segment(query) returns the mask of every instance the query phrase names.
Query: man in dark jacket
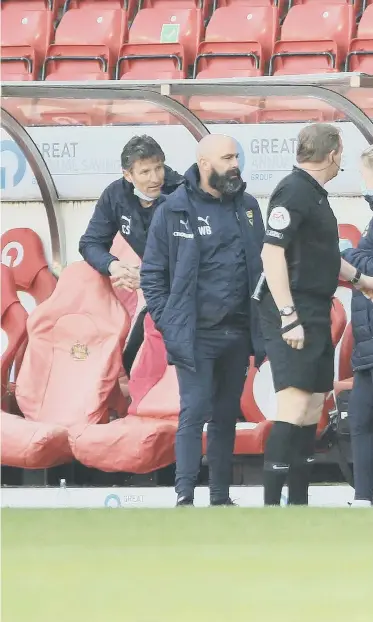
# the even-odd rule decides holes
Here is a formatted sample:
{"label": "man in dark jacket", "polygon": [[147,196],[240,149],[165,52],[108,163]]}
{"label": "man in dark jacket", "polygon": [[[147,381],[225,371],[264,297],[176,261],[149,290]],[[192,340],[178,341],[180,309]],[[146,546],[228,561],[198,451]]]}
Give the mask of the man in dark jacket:
{"label": "man in dark jacket", "polygon": [[[164,200],[164,196],[174,191],[183,181],[182,177],[164,164],[165,156],[160,146],[151,136],[134,136],[125,146],[121,155],[123,177],[113,182],[105,189],[97,203],[92,217],[85,233],[80,239],[79,250],[85,261],[102,274],[110,276],[114,286],[131,291],[139,288],[139,267],[129,265],[111,254],[110,249],[118,231],[139,257],[143,257],[150,222],[158,205]],[[124,366],[128,375],[138,350],[143,340],[143,322],[147,308],[141,311],[132,331],[123,359]]]}
{"label": "man in dark jacket", "polygon": [[[358,291],[353,291],[351,308],[354,348],[352,358],[352,365],[354,373],[354,382],[349,404],[349,415],[354,471],[355,498],[352,507],[371,507],[373,499],[373,302]],[[345,250],[342,256],[357,269],[368,276],[373,276],[373,217],[361,238],[358,248]],[[362,173],[366,186],[364,194],[369,206],[373,211],[373,147],[369,147],[362,155]]]}
{"label": "man in dark jacket", "polygon": [[200,465],[203,424],[208,421],[207,444],[210,484],[210,501],[212,505],[232,505],[229,495],[236,420],[240,414],[240,400],[245,380],[249,356],[255,353],[258,365],[265,359],[255,306],[250,304],[250,298],[261,272],[260,255],[264,233],[262,218],[257,201],[246,193],[238,166],[237,145],[233,139],[219,135],[208,135],[199,144],[196,163],[185,174],[186,183],[178,188],[158,209],[152,223],[141,270],[141,284],[150,314],[163,336],[167,351],[169,364],[175,364],[179,383],[181,406],[176,442],[176,489],[179,505],[192,505]]}

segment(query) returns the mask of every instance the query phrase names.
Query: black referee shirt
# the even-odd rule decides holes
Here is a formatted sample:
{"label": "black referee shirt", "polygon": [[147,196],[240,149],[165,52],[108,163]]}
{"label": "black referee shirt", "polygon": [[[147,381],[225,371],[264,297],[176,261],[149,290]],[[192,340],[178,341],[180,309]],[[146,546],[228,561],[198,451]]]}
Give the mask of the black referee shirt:
{"label": "black referee shirt", "polygon": [[270,198],[267,216],[267,227],[264,242],[284,248],[289,272],[290,287],[295,296],[302,293],[330,300],[337,289],[341,262],[337,221],[329,204],[327,191],[310,175],[302,169],[294,167],[292,172],[279,183]]}

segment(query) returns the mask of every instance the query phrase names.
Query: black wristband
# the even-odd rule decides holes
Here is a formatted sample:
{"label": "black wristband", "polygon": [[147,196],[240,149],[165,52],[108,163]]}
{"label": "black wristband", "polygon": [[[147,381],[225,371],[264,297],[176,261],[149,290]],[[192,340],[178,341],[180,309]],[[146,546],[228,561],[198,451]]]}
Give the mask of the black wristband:
{"label": "black wristband", "polygon": [[299,319],[296,319],[296,320],[289,324],[281,328],[281,333],[282,335],[288,332],[294,328],[301,325],[301,323]]}

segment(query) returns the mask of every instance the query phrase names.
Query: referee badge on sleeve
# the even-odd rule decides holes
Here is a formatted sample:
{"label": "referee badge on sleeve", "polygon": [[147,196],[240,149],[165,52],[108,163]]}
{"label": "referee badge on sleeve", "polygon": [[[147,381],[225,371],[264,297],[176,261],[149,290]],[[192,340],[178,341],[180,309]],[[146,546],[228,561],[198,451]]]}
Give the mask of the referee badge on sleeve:
{"label": "referee badge on sleeve", "polygon": [[281,206],[276,206],[278,207],[274,207],[270,214],[268,221],[268,225],[271,229],[278,230],[283,230],[287,228],[290,224],[291,220],[289,212],[285,207]]}

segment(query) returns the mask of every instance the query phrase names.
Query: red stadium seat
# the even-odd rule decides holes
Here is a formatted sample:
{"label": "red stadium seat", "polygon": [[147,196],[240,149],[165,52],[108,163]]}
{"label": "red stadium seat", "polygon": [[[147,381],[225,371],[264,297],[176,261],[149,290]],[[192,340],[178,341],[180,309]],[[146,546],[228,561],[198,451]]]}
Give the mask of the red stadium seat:
{"label": "red stadium seat", "polygon": [[[135,320],[139,312],[145,305],[144,297],[141,290],[137,290],[133,292],[129,292],[121,288],[113,287],[113,291],[120,302],[130,316],[131,322]],[[133,266],[140,266],[140,259],[129,245],[119,232],[115,237],[110,252],[115,256]]]}
{"label": "red stadium seat", "polygon": [[[358,106],[368,117],[373,118],[373,88],[352,88],[346,92],[345,96]],[[341,112],[340,112],[337,120],[346,120],[346,116]]]}
{"label": "red stadium seat", "polygon": [[372,75],[373,73],[373,4],[367,7],[362,16],[357,31],[357,37],[351,41],[349,52],[346,59],[346,65],[345,70],[349,72],[355,71]]}
{"label": "red stadium seat", "polygon": [[288,0],[215,0],[214,4],[215,8],[219,8],[229,6],[235,6],[242,5],[247,7],[258,6],[274,6],[278,8],[279,13],[280,17],[288,7]]}
{"label": "red stadium seat", "polygon": [[[349,248],[356,248],[361,238],[361,233],[359,229],[355,226],[350,224],[339,224],[338,227],[340,244],[340,248],[341,252]],[[339,285],[346,288],[353,289],[352,285],[346,281],[340,280]]]}
{"label": "red stadium seat", "polygon": [[[18,291],[26,292],[35,300],[34,304],[39,304],[49,297],[54,290],[57,282],[56,277],[50,272],[40,237],[32,229],[26,228],[17,228],[9,230],[2,234],[1,239],[1,245],[2,261],[11,268],[16,285]],[[29,312],[33,309],[29,307]]]}
{"label": "red stadium seat", "polygon": [[198,78],[237,77],[257,76],[263,74],[266,62],[271,56],[274,43],[279,29],[277,8],[266,6],[243,6],[234,4],[234,5],[218,9],[214,12],[206,29],[205,41],[200,44],[194,67],[194,76]]}
{"label": "red stadium seat", "polygon": [[263,123],[272,123],[311,122],[328,122],[333,121],[337,111],[330,105],[315,98],[281,97],[272,97],[270,96],[266,98],[264,106],[258,112],[258,122]]}
{"label": "red stadium seat", "polygon": [[[356,17],[361,12],[364,0],[328,0],[327,5],[338,4],[348,4],[352,6]],[[297,5],[301,5],[313,3],[319,3],[323,4],[325,0],[290,0],[289,5],[288,4],[289,10],[293,6]]]}
{"label": "red stadium seat", "polygon": [[124,418],[105,425],[87,425],[83,427],[76,427],[70,430],[70,443],[75,458],[81,463],[88,467],[99,469],[106,472],[125,472],[139,474],[149,473],[165,467],[175,462],[174,442],[177,426],[177,422],[156,420],[149,418],[128,415]]}
{"label": "red stadium seat", "polygon": [[168,48],[173,54],[175,44],[180,44],[184,51],[185,62],[187,66],[192,64],[194,60],[202,34],[203,24],[202,14],[200,9],[192,8],[179,8],[178,2],[174,7],[170,2],[155,8],[143,9],[138,12],[129,31],[129,43],[134,44],[161,44],[165,54],[168,54]]}
{"label": "red stadium seat", "polygon": [[4,2],[1,9],[1,35],[2,79],[25,81],[26,80],[37,79],[38,74],[48,46],[51,40],[53,29],[53,13],[44,9],[33,10],[32,3]]}
{"label": "red stadium seat", "polygon": [[30,46],[2,46],[0,47],[1,61],[1,76],[3,81],[34,81],[38,79],[38,68],[35,57],[35,52]]}
{"label": "red stadium seat", "polygon": [[4,401],[7,396],[9,375],[18,350],[25,341],[27,333],[26,329],[27,313],[19,300],[12,270],[7,266],[2,263],[1,266],[1,381],[2,403],[4,405]]}
{"label": "red stadium seat", "polygon": [[34,113],[32,125],[45,126],[101,126],[104,122],[105,116],[107,109],[107,102],[100,100],[95,100],[58,99],[46,98],[37,101],[35,113]]}
{"label": "red stadium seat", "polygon": [[[1,465],[25,468],[47,468],[56,464],[63,463],[71,457],[71,452],[68,441],[67,431],[63,427],[31,421],[27,423],[23,418],[1,410]],[[17,295],[16,287],[11,269],[1,263],[1,333],[2,337],[1,368],[1,378],[2,406],[7,407],[7,388],[9,372],[19,347],[23,344],[26,337],[26,326],[27,314],[20,302]]]}
{"label": "red stadium seat", "polygon": [[338,375],[339,381],[342,381],[348,379],[352,376],[352,372],[351,359],[354,341],[353,336],[352,330],[352,326],[351,321],[347,326],[343,335],[340,351],[339,360],[339,368]]}
{"label": "red stadium seat", "polygon": [[95,423],[108,421],[113,392],[117,392],[118,377],[122,367],[122,352],[129,328],[129,318],[113,294],[110,279],[99,274],[84,262],[75,262],[63,270],[53,294],[34,310],[27,323],[29,341],[16,386],[16,396],[18,404],[26,419],[71,427],[75,424]]}
{"label": "red stadium seat", "polygon": [[331,323],[332,341],[335,348],[338,345],[343,335],[346,328],[347,322],[347,316],[343,305],[338,298],[334,297],[331,312]]}
{"label": "red stadium seat", "polygon": [[116,70],[116,79],[139,80],[164,79],[164,80],[175,79],[183,79],[187,78],[186,71],[184,48],[178,43],[167,45],[166,51],[164,44],[133,44],[129,43],[124,45],[120,50]]}
{"label": "red stadium seat", "polygon": [[351,322],[346,327],[342,340],[339,357],[339,371],[338,380],[334,384],[334,392],[335,400],[339,393],[346,390],[349,391],[353,388],[353,373],[351,361],[352,354],[354,345],[354,341]]}
{"label": "red stadium seat", "polygon": [[145,319],[145,342],[133,366],[129,383],[131,401],[127,415],[124,419],[104,425],[77,426],[70,431],[70,440],[75,458],[85,465],[107,471],[124,471],[134,473],[147,473],[171,464],[175,461],[174,445],[179,407],[177,383],[174,368],[167,366],[166,355],[161,334],[153,328],[155,327],[148,314]]}
{"label": "red stadium seat", "polygon": [[122,10],[126,10],[129,21],[132,20],[138,8],[139,0],[69,0],[67,9],[73,9],[85,6],[94,6],[95,8],[99,7],[107,9]]}
{"label": "red stadium seat", "polygon": [[270,75],[276,75],[338,72],[346,55],[355,24],[355,19],[353,6],[345,4],[333,4],[312,3],[292,7],[286,17],[282,26],[281,41],[277,41],[274,48],[269,71]]}
{"label": "red stadium seat", "polygon": [[7,466],[28,469],[45,469],[71,461],[72,456],[67,431],[64,427],[32,421],[27,421],[20,416],[14,415],[1,410],[1,464]]}
{"label": "red stadium seat", "polygon": [[259,102],[258,98],[248,97],[235,97],[222,95],[221,97],[213,96],[204,97],[198,96],[193,96],[189,98],[188,106],[193,113],[206,123],[220,123],[224,122],[237,123],[256,123],[258,118]]}
{"label": "red stadium seat", "polygon": [[206,20],[208,17],[212,8],[213,0],[142,0],[141,5],[141,9],[153,8],[158,9],[162,8],[175,9],[175,8],[182,9],[201,9],[203,19]]}
{"label": "red stadium seat", "polygon": [[[167,365],[167,360],[165,348],[161,335],[155,329],[150,317],[146,315],[145,324],[145,340],[139,356],[132,370],[129,382],[129,389],[132,400],[128,411],[130,415],[141,417],[173,421],[177,422],[180,408],[180,402],[178,384],[175,368]],[[258,454],[262,453],[266,437],[271,424],[262,418],[254,423],[237,423],[235,453],[244,454]],[[206,427],[203,436],[203,445],[204,451],[206,446]]]}
{"label": "red stadium seat", "polygon": [[[113,287],[113,291],[117,298],[128,314],[131,322],[131,327],[128,336],[130,338],[131,331],[140,311],[144,308],[145,302],[142,290],[137,290],[129,292],[121,288]],[[141,265],[140,259],[119,232],[114,239],[110,252],[121,260],[127,262],[132,265],[137,266]],[[124,368],[119,377],[119,384],[121,393],[127,400],[129,396],[128,381]]]}
{"label": "red stadium seat", "polygon": [[[49,297],[55,289],[57,279],[49,270],[41,240],[37,234],[31,229],[25,228],[7,230],[1,237],[1,244],[2,262],[11,268],[17,291],[23,305],[29,314],[35,307]],[[15,360],[14,375],[16,379],[20,369],[27,344],[27,338],[19,348]],[[14,383],[9,384],[9,396],[14,393]]]}
{"label": "red stadium seat", "polygon": [[[278,29],[278,14],[277,9],[269,6],[242,6],[235,3],[229,6],[217,9],[213,14],[206,31],[205,41],[200,44],[194,66],[194,76],[198,79],[207,79],[225,77],[242,77],[263,75],[265,60],[269,58]],[[232,121],[240,123],[256,123],[259,103],[257,99],[245,97],[210,97],[192,96],[189,101],[189,107],[195,114],[205,122],[217,122]]]}
{"label": "red stadium seat", "polygon": [[[334,297],[333,300],[333,304],[331,312],[331,322],[332,342],[335,347],[337,347],[343,337],[347,323],[347,316],[343,305],[338,298]],[[322,434],[322,433],[329,424],[329,414],[335,407],[333,395],[333,391],[328,394],[326,394],[324,404],[323,411],[317,429],[318,435]]]}
{"label": "red stadium seat", "polygon": [[137,100],[123,99],[109,103],[105,112],[105,125],[112,125],[140,126],[147,125],[174,125],[179,123],[175,116],[164,110],[158,105],[142,100]]}
{"label": "red stadium seat", "polygon": [[43,79],[50,80],[98,80],[109,79],[112,75],[120,47],[127,36],[128,29],[126,12],[122,10],[108,10],[94,4],[92,5],[85,5],[77,9],[71,9],[64,14],[56,30],[55,43],[49,46],[43,68]]}
{"label": "red stadium seat", "polygon": [[350,247],[356,248],[360,241],[361,237],[361,233],[359,229],[355,225],[349,224],[338,224],[339,240],[345,240],[349,242]]}
{"label": "red stadium seat", "polygon": [[54,19],[56,19],[59,11],[64,6],[65,0],[2,0],[2,5],[9,4],[20,6],[29,10],[38,11],[47,11],[52,14]]}
{"label": "red stadium seat", "polygon": [[4,98],[2,103],[2,107],[25,127],[28,127],[34,124],[35,118],[35,99],[28,98]]}
{"label": "red stadium seat", "polygon": [[168,366],[165,347],[161,334],[155,329],[154,324],[147,313],[144,324],[144,343],[133,366],[129,383],[129,388],[131,399],[128,414],[141,417],[151,417],[157,419],[167,419],[177,421],[180,407],[177,378],[174,367]]}

